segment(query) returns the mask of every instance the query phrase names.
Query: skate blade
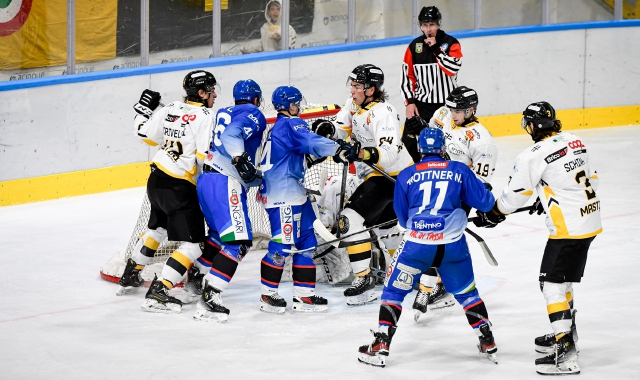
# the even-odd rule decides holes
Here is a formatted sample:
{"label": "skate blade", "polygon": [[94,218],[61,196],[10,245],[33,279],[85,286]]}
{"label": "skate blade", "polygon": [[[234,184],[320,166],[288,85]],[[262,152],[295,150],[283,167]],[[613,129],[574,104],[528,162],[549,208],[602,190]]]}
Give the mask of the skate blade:
{"label": "skate blade", "polygon": [[116,296],[121,296],[129,294],[132,294],[138,291],[139,289],[139,287],[127,286],[128,287],[119,286],[119,288],[116,293]]}
{"label": "skate blade", "polygon": [[177,314],[181,312],[181,305],[172,303],[163,304],[153,299],[145,299],[145,302],[140,306],[144,311],[156,313]]}
{"label": "skate blade", "polygon": [[386,357],[384,356],[378,355],[372,356],[364,353],[360,353],[358,359],[359,362],[365,364],[370,365],[375,367],[384,368],[386,365]]}
{"label": "skate blade", "polygon": [[198,309],[194,315],[193,318],[196,320],[208,322],[213,321],[220,323],[225,323],[228,319],[228,314],[222,313],[214,313],[207,310],[202,309]]}
{"label": "skate blade", "polygon": [[419,322],[418,321],[422,315],[426,314],[421,312],[421,311],[414,309],[414,321],[417,322]]}
{"label": "skate blade", "polygon": [[[535,352],[547,355],[554,352],[554,347],[552,346],[543,346],[535,345]],[[576,353],[576,355],[580,353],[580,351],[578,345],[574,342]]]}
{"label": "skate blade", "polygon": [[434,303],[428,305],[429,309],[434,310],[442,309],[454,306],[456,302],[454,297],[450,294],[448,294],[448,295]]}
{"label": "skate blade", "polygon": [[320,313],[327,312],[328,309],[328,305],[310,305],[294,303],[292,307],[292,311],[298,313]]}
{"label": "skate blade", "polygon": [[490,361],[496,364],[497,366],[498,362],[497,357],[495,353],[492,354],[486,353],[486,358]]}
{"label": "skate blade", "polygon": [[278,307],[267,304],[261,302],[260,309],[262,311],[267,313],[278,314],[284,314],[285,310],[285,307]]}
{"label": "skate blade", "polygon": [[375,291],[372,290],[356,296],[352,296],[346,297],[347,299],[346,301],[347,305],[352,306],[357,306],[366,304],[374,301],[377,300],[377,296],[375,292]]}
{"label": "skate blade", "polygon": [[201,295],[195,294],[187,294],[186,296],[181,299],[184,305],[185,304],[192,304],[198,302],[202,297]]}
{"label": "skate blade", "polygon": [[570,360],[558,364],[557,366],[552,364],[536,365],[536,372],[541,375],[575,375],[580,374],[580,369],[576,360]]}

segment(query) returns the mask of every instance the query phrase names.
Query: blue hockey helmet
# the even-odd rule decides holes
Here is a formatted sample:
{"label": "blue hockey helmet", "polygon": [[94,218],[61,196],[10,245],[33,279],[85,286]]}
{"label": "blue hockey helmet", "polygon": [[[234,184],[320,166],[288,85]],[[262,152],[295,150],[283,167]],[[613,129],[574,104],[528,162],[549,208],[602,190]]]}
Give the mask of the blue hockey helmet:
{"label": "blue hockey helmet", "polygon": [[252,103],[254,99],[258,98],[258,107],[262,102],[262,91],[259,85],[253,80],[249,79],[245,80],[241,80],[236,83],[233,88],[233,95],[235,102],[243,100]]}
{"label": "blue hockey helmet", "polygon": [[291,103],[295,104],[300,109],[304,99],[301,92],[296,88],[292,86],[280,86],[273,91],[272,98],[272,104],[276,110],[289,110]]}
{"label": "blue hockey helmet", "polygon": [[420,133],[418,140],[418,151],[422,154],[441,154],[444,148],[445,141],[444,132],[440,128],[426,127]]}

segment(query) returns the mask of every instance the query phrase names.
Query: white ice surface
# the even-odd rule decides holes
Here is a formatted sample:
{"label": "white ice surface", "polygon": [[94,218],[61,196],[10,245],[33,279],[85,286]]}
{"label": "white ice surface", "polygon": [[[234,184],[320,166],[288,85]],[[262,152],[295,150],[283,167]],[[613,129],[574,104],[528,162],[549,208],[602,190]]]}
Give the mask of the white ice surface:
{"label": "white ice surface", "polygon": [[[231,313],[227,324],[196,322],[192,318],[196,305],[185,306],[181,315],[147,314],[140,309],[144,292],[124,297],[115,297],[116,285],[100,279],[98,268],[116,252],[125,248],[137,218],[144,188],[0,208],[0,280],[4,283],[0,298],[0,379],[367,379],[535,379],[533,337],[551,331],[537,278],[542,252],[548,235],[542,216],[513,215],[494,230],[473,228],[485,238],[499,262],[498,268],[488,266],[477,244],[469,238],[479,291],[487,306],[498,348],[499,366],[477,355],[477,340],[458,305],[414,323],[411,308],[415,293],[408,295],[386,368],[379,369],[357,363],[357,346],[371,342],[370,328],[377,328],[378,302],[362,307],[347,307],[341,294],[344,288],[318,285],[318,293],[329,299],[329,313],[318,315],[293,315],[288,307],[285,315],[272,315],[259,312],[259,263],[264,251],[253,251],[245,258],[223,298]],[[639,126],[576,131],[582,138],[599,173],[604,231],[593,242],[583,282],[574,286],[581,353],[582,379],[621,379],[640,378],[640,334],[637,328],[640,256],[640,206],[636,194],[640,186],[640,164],[636,150],[640,141]],[[499,138],[500,158],[494,181],[494,194],[498,194],[505,185],[516,155],[532,143],[527,135]],[[292,283],[283,283],[281,293],[291,303]]]}

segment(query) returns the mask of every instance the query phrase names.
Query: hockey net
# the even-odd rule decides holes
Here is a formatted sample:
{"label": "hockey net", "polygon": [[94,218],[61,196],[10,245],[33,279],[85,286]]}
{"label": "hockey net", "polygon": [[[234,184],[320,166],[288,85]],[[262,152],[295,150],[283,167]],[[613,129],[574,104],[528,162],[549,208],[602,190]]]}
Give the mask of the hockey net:
{"label": "hockey net", "polygon": [[[146,191],[137,221],[125,250],[117,252],[109,261],[100,267],[101,277],[108,281],[117,282],[123,273],[127,261],[130,257],[139,239],[146,231],[150,213],[150,205]],[[255,201],[257,188],[251,188],[248,192],[248,210],[254,236],[253,250],[266,248],[271,235],[269,221],[266,211]],[[342,175],[343,165],[336,164],[330,158],[306,170],[304,187],[316,190],[323,186],[321,178],[325,175],[331,176],[336,175]],[[179,243],[169,241],[165,239],[160,245],[149,265],[144,268],[141,276],[147,281],[151,281],[155,274],[159,274],[164,263],[177,247]],[[309,124],[318,119],[335,117],[340,108],[337,104],[328,105],[308,104],[299,116]],[[277,113],[270,103],[261,105],[261,109],[267,118],[267,129],[275,123]]]}

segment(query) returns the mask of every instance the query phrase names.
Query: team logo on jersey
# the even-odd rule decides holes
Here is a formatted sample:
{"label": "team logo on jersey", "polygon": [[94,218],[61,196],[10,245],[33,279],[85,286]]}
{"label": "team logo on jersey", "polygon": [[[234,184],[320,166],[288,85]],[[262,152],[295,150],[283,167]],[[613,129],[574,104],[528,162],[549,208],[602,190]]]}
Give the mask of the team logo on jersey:
{"label": "team logo on jersey", "polygon": [[443,43],[442,45],[441,43],[440,49],[444,52],[446,51],[449,45],[447,44],[449,43]]}
{"label": "team logo on jersey", "polygon": [[347,217],[341,214],[339,223],[339,227],[341,234],[342,234],[346,233],[349,229],[349,222]]}
{"label": "team logo on jersey", "polygon": [[230,203],[235,206],[236,205],[239,203],[239,198],[236,192],[236,190],[232,190],[232,194],[230,198],[229,199]]}
{"label": "team logo on jersey", "polygon": [[416,166],[416,169],[419,171],[433,169],[445,169],[448,167],[449,163],[448,161],[443,161],[445,162],[429,162],[421,163]]}
{"label": "team logo on jersey", "polygon": [[413,284],[414,280],[414,276],[422,272],[418,269],[414,268],[398,262],[396,268],[400,270],[396,278],[393,283],[393,286],[399,289],[408,290],[412,289]]}
{"label": "team logo on jersey", "polygon": [[552,153],[546,157],[544,159],[547,164],[549,164],[567,155],[568,149],[567,147],[566,147]]}
{"label": "team logo on jersey", "polygon": [[0,37],[8,36],[21,29],[24,24],[28,19],[32,5],[32,0],[5,0],[0,2]]}
{"label": "team logo on jersey", "polygon": [[175,115],[168,114],[165,119],[165,121],[170,122],[174,122],[180,118],[179,116]]}
{"label": "team logo on jersey", "polygon": [[422,53],[423,49],[423,43],[416,43],[415,48],[415,52],[418,54]]}
{"label": "team logo on jersey", "polygon": [[474,135],[473,131],[469,130],[465,131],[465,133],[467,140],[474,141]]}

